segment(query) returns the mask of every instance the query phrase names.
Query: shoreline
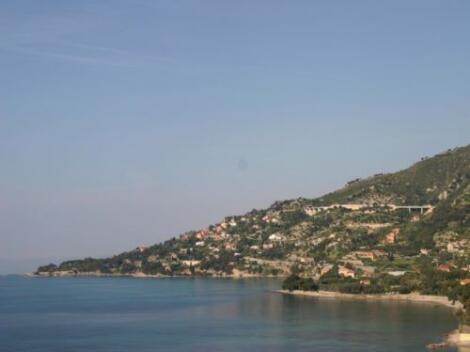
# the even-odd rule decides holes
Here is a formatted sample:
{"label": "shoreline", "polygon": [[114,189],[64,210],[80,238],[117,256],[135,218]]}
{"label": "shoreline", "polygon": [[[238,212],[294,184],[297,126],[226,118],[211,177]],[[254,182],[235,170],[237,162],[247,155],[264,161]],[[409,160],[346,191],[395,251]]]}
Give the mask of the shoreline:
{"label": "shoreline", "polygon": [[[383,294],[358,294],[344,293],[332,291],[304,291],[296,290],[292,291],[284,290],[274,290],[273,293],[293,296],[335,300],[390,302],[407,302],[418,303],[449,308],[456,312],[463,311],[463,304],[458,301],[454,303],[445,296],[431,295],[422,295],[417,292],[413,292],[409,294],[387,293]],[[215,275],[199,276],[177,275],[153,275],[140,273],[126,274],[106,274],[98,272],[55,272],[51,273],[29,273],[22,275],[34,278],[88,277],[101,278],[131,278],[142,279],[184,278],[189,279],[193,278],[214,279],[230,279],[235,280],[240,279],[283,278],[278,276],[254,275],[245,275],[238,273],[230,275]],[[427,344],[427,349],[432,350],[450,347],[470,347],[470,333],[463,334],[460,330],[454,330],[448,334],[442,342]]]}
{"label": "shoreline", "polygon": [[463,309],[463,304],[457,301],[454,303],[444,296],[430,295],[423,295],[418,293],[402,294],[359,294],[343,293],[331,291],[304,291],[296,290],[292,291],[284,290],[278,290],[274,292],[288,295],[319,298],[343,300],[353,300],[376,301],[390,301],[413,302],[437,305],[442,306],[458,311]]}
{"label": "shoreline", "polygon": [[[423,295],[416,292],[408,294],[353,294],[328,291],[304,291],[296,290],[292,291],[284,290],[278,290],[274,292],[286,295],[335,300],[346,300],[386,302],[407,302],[418,303],[436,306],[440,306],[452,309],[456,313],[463,310],[463,304],[457,301],[453,304],[446,296],[428,295]],[[434,350],[451,347],[470,347],[470,333],[465,333],[457,329],[447,334],[442,342],[430,343],[425,347],[429,350]]]}
{"label": "shoreline", "polygon": [[[276,290],[272,292],[288,295],[329,299],[350,300],[389,301],[416,302],[443,306],[458,311],[463,310],[463,305],[458,301],[452,303],[446,296],[428,295],[424,295],[414,292],[407,294],[388,293],[382,294],[360,294],[344,293],[333,291],[306,291],[296,290],[292,291],[284,290]],[[214,275],[200,276],[178,275],[166,275],[158,274],[154,275],[141,273],[125,274],[108,274],[96,272],[54,272],[52,273],[27,273],[23,276],[38,278],[82,277],[90,277],[105,278],[110,277],[145,278],[211,278],[218,279],[223,278],[234,279],[257,278],[283,278],[279,276],[271,276],[250,274]]]}
{"label": "shoreline", "polygon": [[223,278],[232,279],[267,278],[277,278],[281,279],[285,276],[281,276],[250,274],[244,274],[238,273],[234,274],[214,275],[170,275],[156,274],[156,275],[140,273],[120,274],[93,272],[53,272],[51,273],[29,273],[23,274],[23,276],[35,278],[50,278],[73,277],[87,277],[106,278],[110,278],[114,277],[117,278],[121,277],[134,278],[152,278],[156,279],[161,278],[210,278],[219,279]]}
{"label": "shoreline", "polygon": [[[320,298],[346,300],[392,301],[415,302],[444,306],[457,311],[463,310],[463,304],[458,301],[452,303],[446,296],[430,295],[424,295],[414,292],[407,294],[390,293],[380,294],[360,294],[344,293],[333,291],[306,291],[296,290],[292,291],[284,290],[275,290],[274,292],[286,295]],[[96,272],[55,272],[51,273],[27,273],[23,276],[38,278],[82,277],[95,277],[99,278],[116,277],[141,278],[213,278],[218,279],[222,278],[235,279],[258,278],[277,278],[281,279],[284,277],[278,276],[271,276],[251,274],[214,275],[200,276],[178,275],[166,275],[158,274],[154,275],[141,273],[125,274],[108,274]]]}

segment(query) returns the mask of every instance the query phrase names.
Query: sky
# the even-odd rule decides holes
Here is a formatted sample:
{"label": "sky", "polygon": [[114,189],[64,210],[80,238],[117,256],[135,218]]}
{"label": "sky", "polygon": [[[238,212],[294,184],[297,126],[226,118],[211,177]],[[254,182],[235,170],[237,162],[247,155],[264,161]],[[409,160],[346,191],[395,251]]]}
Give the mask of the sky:
{"label": "sky", "polygon": [[274,200],[319,196],[340,187],[353,178],[402,169],[423,157],[470,143],[470,1],[376,1],[277,1],[273,0],[203,1],[104,0],[100,1],[0,0],[0,274],[32,271],[37,265],[74,258],[107,256],[145,244],[151,244],[219,221],[225,216],[269,206]]}

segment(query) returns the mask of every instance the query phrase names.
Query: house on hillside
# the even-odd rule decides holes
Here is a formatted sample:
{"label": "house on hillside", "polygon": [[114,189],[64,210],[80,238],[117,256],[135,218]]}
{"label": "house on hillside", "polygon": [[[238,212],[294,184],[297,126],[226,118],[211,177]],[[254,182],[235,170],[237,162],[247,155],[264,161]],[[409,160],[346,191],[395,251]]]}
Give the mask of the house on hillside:
{"label": "house on hillside", "polygon": [[262,246],[263,249],[270,249],[274,248],[274,244],[270,243],[264,243]]}
{"label": "house on hillside", "polygon": [[398,228],[396,228],[391,231],[391,232],[386,235],[384,242],[386,244],[394,244],[397,240],[398,236],[400,232],[400,229]]}
{"label": "house on hillside", "polygon": [[267,238],[271,241],[276,242],[282,241],[285,238],[282,235],[278,234],[272,234]]}
{"label": "house on hillside", "polygon": [[429,249],[421,248],[420,250],[420,254],[424,256],[430,255],[429,254]]}
{"label": "house on hillside", "polygon": [[145,251],[148,247],[144,245],[140,245],[136,248],[136,252],[137,251],[141,253]]}
{"label": "house on hillside", "polygon": [[209,231],[206,229],[205,229],[198,231],[196,234],[196,238],[200,240],[204,240],[205,238],[209,236]]}
{"label": "house on hillside", "polygon": [[191,267],[195,267],[200,265],[200,261],[198,260],[182,260],[181,262],[184,266]]}
{"label": "house on hillside", "polygon": [[467,279],[464,279],[460,281],[460,285],[465,286],[470,285],[470,278],[465,278]]}
{"label": "house on hillside", "polygon": [[354,270],[348,268],[344,266],[339,266],[338,271],[338,273],[340,276],[353,278],[355,277],[355,273]]}
{"label": "house on hillside", "polygon": [[317,212],[316,208],[308,206],[304,208],[304,212],[309,216],[312,216],[316,214]]}
{"label": "house on hillside", "polygon": [[451,270],[451,265],[447,264],[440,264],[437,269],[438,271],[445,272],[450,272]]}
{"label": "house on hillside", "polygon": [[371,251],[355,251],[357,252],[353,252],[356,257],[362,259],[366,259],[375,260],[376,258],[375,254]]}
{"label": "house on hillside", "polygon": [[320,276],[322,276],[326,274],[327,273],[332,270],[333,266],[332,264],[327,264],[323,265],[320,269]]}
{"label": "house on hillside", "polygon": [[230,251],[235,251],[236,249],[236,244],[234,243],[229,243],[225,244],[225,250]]}
{"label": "house on hillside", "polygon": [[262,222],[263,221],[267,223],[278,223],[279,221],[275,216],[271,215],[266,215],[262,218]]}

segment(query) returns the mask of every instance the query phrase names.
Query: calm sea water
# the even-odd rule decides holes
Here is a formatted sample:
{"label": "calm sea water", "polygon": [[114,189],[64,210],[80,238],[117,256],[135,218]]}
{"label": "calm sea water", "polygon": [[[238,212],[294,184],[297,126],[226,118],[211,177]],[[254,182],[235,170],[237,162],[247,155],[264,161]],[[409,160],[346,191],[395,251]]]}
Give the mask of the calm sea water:
{"label": "calm sea water", "polygon": [[0,351],[30,352],[107,351],[178,351],[270,351],[362,351],[424,351],[427,343],[437,341],[458,325],[451,311],[443,307],[397,302],[368,302],[340,301],[284,296],[271,291],[280,287],[280,282],[275,280],[171,279],[93,278],[44,278],[0,277]]}

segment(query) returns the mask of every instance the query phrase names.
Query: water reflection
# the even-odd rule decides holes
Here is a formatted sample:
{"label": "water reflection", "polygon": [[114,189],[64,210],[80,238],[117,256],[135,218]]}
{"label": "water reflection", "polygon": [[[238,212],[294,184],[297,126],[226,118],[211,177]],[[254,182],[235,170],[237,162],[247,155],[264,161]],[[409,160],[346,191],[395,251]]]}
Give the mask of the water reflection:
{"label": "water reflection", "polygon": [[288,341],[294,341],[299,350],[322,346],[348,345],[351,350],[375,350],[379,349],[383,351],[416,350],[416,346],[424,347],[427,343],[439,341],[457,324],[452,312],[443,307],[436,307],[405,302],[389,302],[339,301],[328,299],[286,296],[277,293],[265,292],[264,293],[233,300],[213,306],[203,313],[224,322],[231,321],[241,322],[236,326],[236,330],[243,330],[272,341],[281,346]]}
{"label": "water reflection", "polygon": [[219,351],[236,352],[349,351],[414,352],[424,350],[427,343],[439,341],[442,336],[456,328],[456,321],[451,312],[444,308],[400,302],[377,302],[343,301],[287,296],[272,292],[281,285],[276,280],[238,280],[169,279],[161,280],[112,279],[69,279],[17,280],[0,283],[0,351],[30,352],[33,345],[36,352],[85,351],[90,352],[125,351],[189,351],[196,352]]}

